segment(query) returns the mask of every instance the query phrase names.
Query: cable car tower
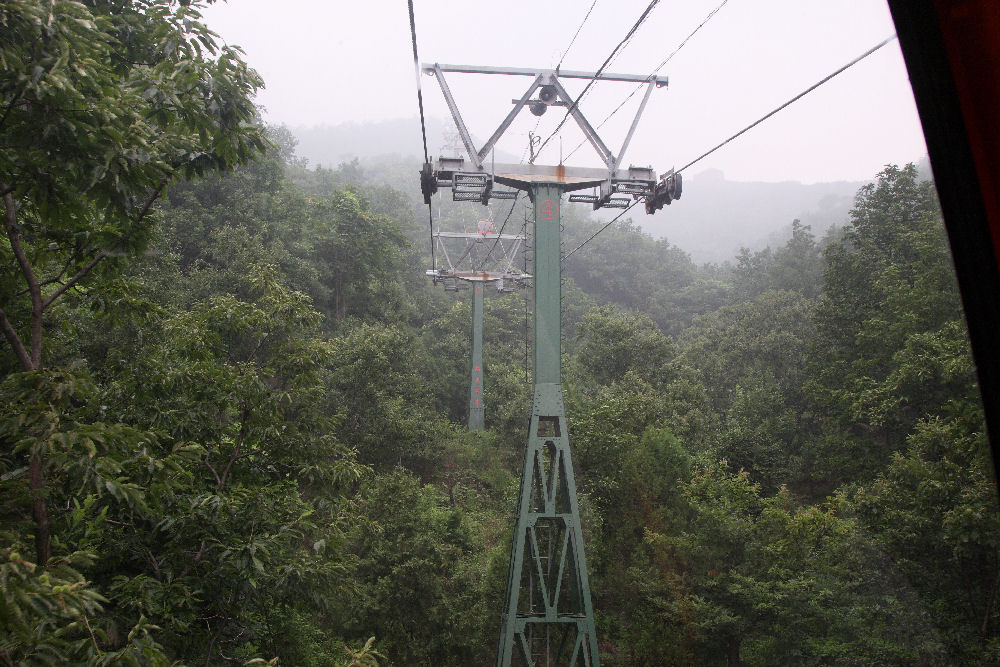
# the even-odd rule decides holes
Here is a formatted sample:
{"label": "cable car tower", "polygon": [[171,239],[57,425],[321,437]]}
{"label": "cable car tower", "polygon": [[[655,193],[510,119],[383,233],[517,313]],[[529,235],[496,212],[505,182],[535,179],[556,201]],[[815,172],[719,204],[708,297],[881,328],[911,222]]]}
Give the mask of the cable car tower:
{"label": "cable car tower", "polygon": [[[524,236],[496,233],[493,220],[479,220],[476,233],[439,232],[433,235],[434,242],[448,265],[448,269],[430,269],[425,272],[436,284],[442,283],[447,291],[458,291],[460,282],[472,283],[473,289],[472,314],[472,335],[467,416],[468,431],[481,431],[485,429],[485,399],[483,367],[483,321],[485,284],[494,282],[497,292],[511,292],[523,286],[526,279],[531,279],[530,275],[516,270],[515,262],[524,240]],[[454,251],[460,244],[464,248],[453,263],[448,250],[450,244]]]}
{"label": "cable car tower", "polygon": [[[526,191],[534,207],[534,393],[507,578],[507,589],[500,629],[496,665],[599,667],[599,655],[561,384],[561,263],[560,216],[562,194],[593,188],[593,194],[570,195],[570,201],[592,202],[594,209],[605,207],[624,208],[643,197],[648,214],[680,197],[681,176],[671,171],[658,178],[650,167],[623,166],[623,158],[652,90],[667,85],[666,77],[516,68],[454,66],[423,63],[421,70],[437,79],[469,159],[441,157],[422,166],[421,185],[426,204],[440,187],[451,187],[453,200],[487,203],[492,199],[514,199],[519,191]],[[522,109],[526,107],[538,117],[550,107],[566,108],[566,119],[571,115],[604,163],[602,168],[585,168],[523,164],[486,164],[485,159]],[[506,75],[531,77],[531,83],[490,138],[476,149],[446,82],[445,73]],[[562,84],[562,79],[646,83],[645,95],[620,150],[616,156],[601,139]],[[514,189],[495,190],[496,184]]]}

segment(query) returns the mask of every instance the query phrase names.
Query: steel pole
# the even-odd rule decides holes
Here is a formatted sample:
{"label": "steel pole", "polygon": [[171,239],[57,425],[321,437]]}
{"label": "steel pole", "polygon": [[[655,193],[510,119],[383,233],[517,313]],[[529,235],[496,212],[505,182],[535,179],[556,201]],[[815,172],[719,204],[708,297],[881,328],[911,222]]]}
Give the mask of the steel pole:
{"label": "steel pole", "polygon": [[557,186],[546,184],[533,186],[535,210],[535,222],[534,263],[536,274],[534,283],[535,323],[534,383],[559,385],[561,381],[561,299],[560,214],[561,192]]}
{"label": "steel pole", "polygon": [[469,431],[481,431],[485,429],[485,412],[482,369],[483,361],[483,323],[484,285],[481,281],[473,284],[472,317],[472,341],[470,365],[470,380],[467,423]]}

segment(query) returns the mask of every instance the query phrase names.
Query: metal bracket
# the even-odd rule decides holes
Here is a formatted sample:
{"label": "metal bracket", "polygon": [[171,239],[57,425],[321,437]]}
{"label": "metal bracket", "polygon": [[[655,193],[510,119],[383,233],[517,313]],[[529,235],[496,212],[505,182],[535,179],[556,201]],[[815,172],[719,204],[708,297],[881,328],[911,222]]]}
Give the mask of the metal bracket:
{"label": "metal bracket", "polygon": [[672,201],[680,199],[682,194],[682,173],[675,173],[672,168],[670,171],[662,175],[659,180],[655,185],[652,192],[646,197],[645,206],[647,214],[652,214],[661,209],[665,205],[669,205]]}
{"label": "metal bracket", "polygon": [[[434,233],[434,240],[441,255],[447,264],[447,269],[429,269],[425,273],[437,283],[444,283],[447,289],[455,280],[474,283],[497,282],[497,291],[504,292],[513,291],[514,287],[523,287],[525,280],[532,279],[532,275],[517,270],[515,264],[525,239],[524,235],[500,234],[488,231],[476,233],[442,232]],[[464,245],[460,255],[453,261],[445,239],[465,240]],[[496,259],[487,266],[476,266],[477,262],[483,262],[491,257]],[[488,243],[491,254],[481,258],[487,249],[483,247]]]}

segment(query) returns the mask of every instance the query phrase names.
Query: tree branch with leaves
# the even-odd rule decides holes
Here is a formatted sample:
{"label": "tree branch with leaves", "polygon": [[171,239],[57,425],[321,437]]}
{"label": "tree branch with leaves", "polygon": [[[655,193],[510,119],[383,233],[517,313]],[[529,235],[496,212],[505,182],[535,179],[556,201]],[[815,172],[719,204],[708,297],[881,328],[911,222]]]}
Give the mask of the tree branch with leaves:
{"label": "tree branch with leaves", "polygon": [[[71,289],[85,289],[121,265],[107,259],[134,256],[144,250],[153,229],[155,203],[170,183],[251,161],[269,145],[257,118],[253,97],[262,82],[237,49],[220,43],[200,19],[201,2],[179,3],[164,0],[93,5],[63,0],[10,0],[0,5],[0,62],[4,63],[4,80],[0,84],[0,191],[3,197],[5,235],[0,247],[0,327],[14,359],[2,363],[9,370],[38,371],[43,367],[46,311]],[[51,553],[47,531],[46,462],[38,451],[29,455],[37,559],[43,565]]]}

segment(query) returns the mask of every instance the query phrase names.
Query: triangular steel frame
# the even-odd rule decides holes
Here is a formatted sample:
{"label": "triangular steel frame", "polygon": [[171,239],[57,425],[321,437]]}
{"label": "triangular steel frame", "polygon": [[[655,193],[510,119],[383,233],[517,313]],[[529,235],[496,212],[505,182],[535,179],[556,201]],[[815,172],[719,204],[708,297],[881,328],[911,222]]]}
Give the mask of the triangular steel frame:
{"label": "triangular steel frame", "polygon": [[[562,72],[555,70],[530,70],[517,68],[473,67],[435,64],[422,65],[422,72],[435,76],[441,89],[469,158],[477,171],[486,171],[485,160],[521,110],[530,103],[537,102],[552,106],[565,106],[609,171],[609,177],[619,169],[653,88],[667,86],[667,77],[611,74],[572,71]],[[505,118],[482,147],[477,149],[466,126],[445,78],[445,72],[516,75],[534,76],[533,81]],[[562,85],[559,78],[578,78],[582,79],[646,83],[646,91],[617,157],[603,141],[581,111],[578,104]],[[557,92],[558,99],[548,103],[532,100],[531,95],[542,86],[553,86]]]}

